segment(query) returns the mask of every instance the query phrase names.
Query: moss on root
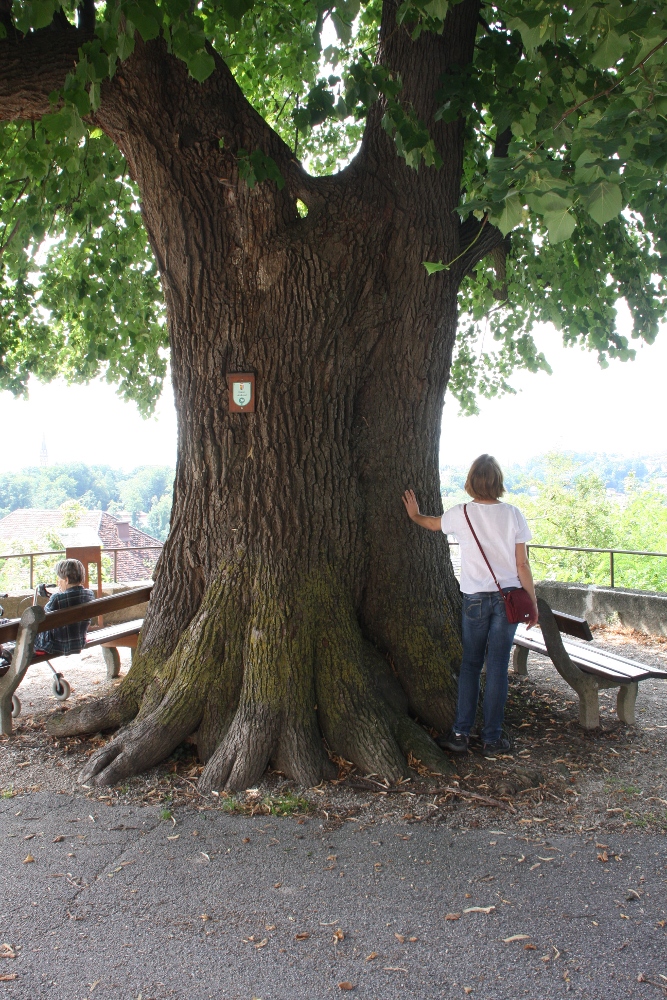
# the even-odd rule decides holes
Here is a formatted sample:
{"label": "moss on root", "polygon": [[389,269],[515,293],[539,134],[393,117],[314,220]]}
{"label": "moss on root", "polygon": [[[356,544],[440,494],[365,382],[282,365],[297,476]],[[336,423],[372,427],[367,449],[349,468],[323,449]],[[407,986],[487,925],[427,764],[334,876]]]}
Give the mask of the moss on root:
{"label": "moss on root", "polygon": [[[407,756],[411,754],[436,772],[449,770],[447,760],[424,729],[407,715],[408,699],[387,658],[362,634],[349,594],[330,568],[296,582],[273,579],[260,570],[253,577],[242,563],[220,568],[197,613],[169,657],[140,645],[127,677],[110,697],[51,718],[48,731],[59,736],[122,727],[115,737],[91,757],[80,779],[93,784],[112,784],[167,757],[188,735],[196,734],[199,756],[207,763],[199,782],[202,790],[241,790],[257,782],[269,764],[301,785],[309,786],[335,774],[327,749],[353,762],[361,771],[394,781],[408,774]],[[403,664],[413,655],[415,672],[424,672],[426,678],[410,687],[410,701],[439,696],[439,718],[452,703],[453,682],[448,668],[451,655],[445,643],[440,649],[420,623],[408,624],[406,611],[395,616],[402,642],[390,653]]]}

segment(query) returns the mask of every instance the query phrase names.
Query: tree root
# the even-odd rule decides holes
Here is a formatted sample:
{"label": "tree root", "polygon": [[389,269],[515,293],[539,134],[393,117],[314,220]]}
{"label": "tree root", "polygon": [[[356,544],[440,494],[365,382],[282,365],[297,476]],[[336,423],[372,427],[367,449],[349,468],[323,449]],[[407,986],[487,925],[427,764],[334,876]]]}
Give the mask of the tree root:
{"label": "tree root", "polygon": [[86,784],[111,784],[160,763],[189,735],[196,734],[199,755],[207,763],[198,783],[200,791],[245,789],[257,783],[269,764],[302,786],[311,786],[335,774],[326,748],[353,762],[362,773],[375,775],[392,782],[407,776],[410,753],[433,771],[446,775],[453,767],[424,729],[407,715],[407,697],[385,657],[362,634],[350,600],[329,574],[315,580],[309,579],[287,601],[284,587],[256,580],[249,609],[240,608],[236,594],[244,589],[237,573],[223,571],[207,593],[198,614],[186,629],[171,656],[161,658],[157,650],[139,649],[130,672],[112,696],[49,719],[48,730],[54,735],[72,735],[123,726],[114,738],[92,755],[79,779]]}

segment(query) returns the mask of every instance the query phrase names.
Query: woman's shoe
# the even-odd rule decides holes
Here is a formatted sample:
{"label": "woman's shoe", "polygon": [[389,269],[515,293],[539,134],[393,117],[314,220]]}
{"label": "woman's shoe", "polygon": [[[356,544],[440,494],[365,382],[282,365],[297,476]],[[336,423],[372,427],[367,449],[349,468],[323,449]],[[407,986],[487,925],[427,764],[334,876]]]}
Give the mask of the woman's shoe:
{"label": "woman's shoe", "polygon": [[455,753],[463,753],[468,751],[469,737],[452,729],[450,733],[447,737],[438,737],[435,741],[439,747],[450,750]]}
{"label": "woman's shoe", "polygon": [[489,743],[483,743],[482,751],[484,755],[490,755],[509,751],[512,747],[511,741],[506,737],[500,737],[499,739]]}

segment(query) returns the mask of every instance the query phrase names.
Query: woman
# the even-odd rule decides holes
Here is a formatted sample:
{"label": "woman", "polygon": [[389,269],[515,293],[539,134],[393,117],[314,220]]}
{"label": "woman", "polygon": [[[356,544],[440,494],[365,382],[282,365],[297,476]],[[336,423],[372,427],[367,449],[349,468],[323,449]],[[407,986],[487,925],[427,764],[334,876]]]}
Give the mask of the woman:
{"label": "woman", "polygon": [[[526,551],[526,544],[532,536],[524,516],[517,508],[498,500],[505,493],[501,468],[492,456],[483,453],[470,466],[465,487],[473,502],[452,507],[441,518],[421,515],[414,491],[407,490],[402,498],[408,514],[414,522],[430,530],[455,535],[460,544],[461,568],[463,658],[459,677],[457,711],[453,728],[448,736],[437,741],[443,747],[457,753],[466,752],[476,713],[482,668],[486,658],[486,681],[483,706],[484,725],[482,731],[483,752],[490,754],[510,750],[510,741],[501,733],[508,688],[508,666],[516,625],[507,621],[504,602],[493,579],[495,575],[504,593],[523,586],[534,603],[529,628],[538,623],[538,613],[534,585]],[[466,513],[493,572],[489,570],[466,518]]]}

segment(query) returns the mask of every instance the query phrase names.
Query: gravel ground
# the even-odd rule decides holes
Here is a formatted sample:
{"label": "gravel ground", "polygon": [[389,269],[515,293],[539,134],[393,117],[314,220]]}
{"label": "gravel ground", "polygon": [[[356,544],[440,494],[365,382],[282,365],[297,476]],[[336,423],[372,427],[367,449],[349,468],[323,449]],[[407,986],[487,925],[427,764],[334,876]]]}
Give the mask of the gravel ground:
{"label": "gravel ground", "polygon": [[[567,994],[589,1000],[667,997],[667,876],[664,832],[667,828],[667,683],[651,680],[640,684],[637,727],[617,723],[610,695],[599,732],[580,731],[573,694],[544,657],[530,656],[528,678],[512,680],[506,721],[516,744],[511,754],[491,760],[474,752],[453,760],[458,773],[440,776],[417,773],[400,787],[383,788],[340,761],[339,781],[303,791],[271,772],[258,787],[238,796],[201,796],[195,786],[200,767],[192,746],[184,745],[165,764],[114,789],[84,788],[75,782],[82,762],[106,737],[52,741],[43,730],[44,713],[55,708],[47,667],[34,668],[21,689],[23,711],[13,737],[0,739],[0,996],[19,998],[154,1000],[219,1000],[319,1000],[348,991],[377,1000],[465,997],[542,1000]],[[595,642],[641,660],[667,662],[667,643],[623,629],[597,629]],[[60,668],[73,685],[72,703],[108,689],[100,653],[91,653]],[[465,913],[470,906],[494,909]]]}

